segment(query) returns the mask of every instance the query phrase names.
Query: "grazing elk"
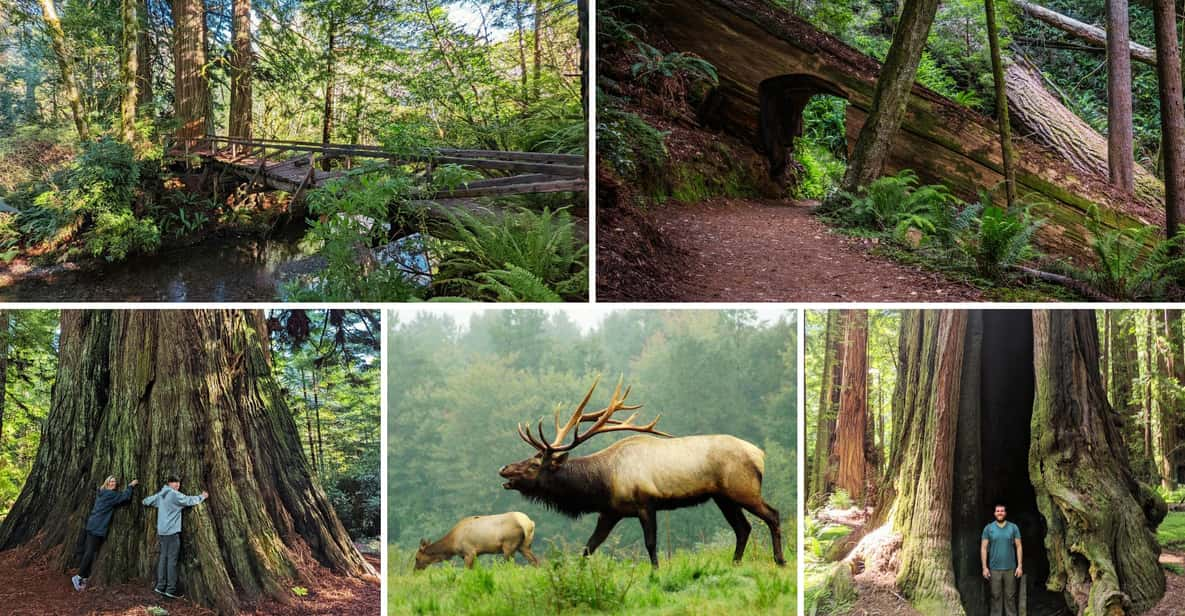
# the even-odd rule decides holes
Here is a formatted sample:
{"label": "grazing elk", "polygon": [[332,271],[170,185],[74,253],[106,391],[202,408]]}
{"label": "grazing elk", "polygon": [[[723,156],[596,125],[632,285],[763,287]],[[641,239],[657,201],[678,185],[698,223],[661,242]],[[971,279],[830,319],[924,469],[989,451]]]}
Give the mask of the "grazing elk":
{"label": "grazing elk", "polygon": [[533,565],[538,565],[538,560],[530,550],[534,537],[535,523],[526,515],[519,512],[509,512],[501,514],[482,516],[471,516],[460,521],[441,539],[431,544],[423,538],[415,557],[415,569],[420,570],[434,563],[461,556],[467,568],[472,568],[477,555],[502,553],[507,561],[512,561],[517,550]]}
{"label": "grazing elk", "polygon": [[[558,409],[555,416],[556,436],[549,444],[543,434],[541,420],[534,436],[529,425],[518,425],[518,435],[539,452],[535,456],[501,467],[499,474],[507,480],[502,487],[519,491],[524,496],[574,518],[589,513],[599,513],[597,525],[583,553],[592,554],[621,519],[634,516],[640,521],[652,566],[658,567],[656,551],[657,511],[691,507],[713,499],[736,534],[735,562],[741,560],[752,527],[742,511],[749,511],[766,523],[771,532],[775,563],[785,565],[778,512],[762,499],[761,490],[765,453],[750,443],[729,435],[701,435],[676,438],[655,429],[659,417],[645,425],[635,425],[636,412],[624,420],[614,419],[615,412],[632,411],[642,405],[625,405],[630,389],[622,393],[620,380],[608,406],[600,411],[583,413],[597,385],[597,379],[564,426],[560,426]],[[595,435],[617,431],[632,431],[667,437],[632,436],[588,456],[569,458],[568,452]],[[580,427],[584,422],[593,424],[582,433]],[[575,431],[571,443],[564,442]]]}

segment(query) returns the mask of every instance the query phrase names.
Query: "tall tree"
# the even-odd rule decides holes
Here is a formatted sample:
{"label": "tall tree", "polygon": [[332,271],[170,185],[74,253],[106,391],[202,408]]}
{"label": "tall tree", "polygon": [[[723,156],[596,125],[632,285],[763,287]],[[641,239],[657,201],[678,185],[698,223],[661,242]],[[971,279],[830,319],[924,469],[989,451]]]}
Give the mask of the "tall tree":
{"label": "tall tree", "polygon": [[43,19],[50,36],[55,58],[58,65],[63,89],[71,111],[76,131],[80,139],[84,141],[89,140],[89,130],[82,104],[81,94],[77,82],[74,64],[67,45],[66,38],[54,5],[53,0],[39,0],[42,11]]}
{"label": "tall tree", "polygon": [[1107,14],[1107,33],[1106,38],[1108,77],[1107,87],[1108,115],[1108,161],[1111,184],[1129,193],[1134,190],[1134,173],[1132,80],[1130,46],[1130,19],[1127,0],[1106,0]]}
{"label": "tall tree", "polygon": [[1012,144],[1005,73],[1001,55],[996,11],[994,0],[985,0],[986,21],[993,75],[995,93],[997,122],[999,127],[1006,198],[1009,208],[1016,202],[1016,188],[1014,154]]}
{"label": "tall tree", "polygon": [[120,78],[121,88],[119,134],[121,140],[128,145],[135,144],[136,132],[137,87],[139,64],[138,56],[141,37],[140,33],[141,21],[137,9],[140,0],[120,0],[122,29],[121,39]]}
{"label": "tall tree", "polygon": [[1183,105],[1180,48],[1178,42],[1175,0],[1153,0],[1153,5],[1161,120],[1161,134],[1166,207],[1166,231],[1169,238],[1175,237],[1185,216],[1185,109]]}
{"label": "tall tree", "polygon": [[[237,613],[242,599],[287,598],[293,583],[312,573],[300,566],[311,556],[324,567],[349,577],[374,574],[350,540],[301,451],[296,427],[272,372],[264,319],[261,312],[226,310],[182,311],[109,311],[67,311],[62,313],[58,373],[50,413],[32,472],[9,516],[0,524],[0,550],[25,545],[63,570],[72,565],[96,485],[109,474],[159,485],[169,473],[179,473],[190,487],[207,489],[212,496],[204,506],[187,513],[180,574],[193,601],[222,613]],[[133,507],[117,516],[97,565],[96,584],[153,578],[154,519],[145,508]]]}
{"label": "tall tree", "polygon": [[137,48],[137,106],[140,113],[151,104],[153,99],[152,54],[152,41],[149,31],[151,22],[150,17],[148,0],[142,0],[139,13],[141,23],[138,29],[139,34]]}
{"label": "tall tree", "polygon": [[173,0],[174,40],[174,108],[177,119],[176,140],[178,147],[193,147],[206,136],[209,122],[210,96],[206,77],[205,16],[203,0]]}
{"label": "tall tree", "polygon": [[250,139],[252,135],[252,74],[254,59],[251,43],[251,0],[232,0],[232,40],[231,59],[229,72],[231,80],[228,136],[246,139]]}
{"label": "tall tree", "polygon": [[1160,360],[1161,372],[1158,389],[1158,468],[1162,487],[1169,491],[1177,489],[1176,452],[1179,444],[1178,433],[1179,417],[1179,387],[1185,383],[1185,362],[1182,357],[1183,346],[1180,310],[1171,309],[1162,311],[1161,325]]}
{"label": "tall tree", "polygon": [[857,503],[863,503],[869,476],[868,454],[867,353],[868,317],[866,310],[847,310],[844,314],[842,380],[836,424],[836,437],[835,454],[837,459],[835,488],[845,490]]}
{"label": "tall tree", "polygon": [[905,0],[900,18],[874,91],[868,116],[860,131],[843,179],[843,190],[854,195],[880,176],[894,137],[904,117],[923,49],[938,6],[938,0]]}
{"label": "tall tree", "polygon": [[821,368],[821,379],[816,422],[815,441],[807,501],[816,504],[831,489],[834,475],[830,462],[835,441],[836,411],[840,397],[843,363],[843,344],[840,311],[830,310],[826,312],[824,339],[824,356]]}

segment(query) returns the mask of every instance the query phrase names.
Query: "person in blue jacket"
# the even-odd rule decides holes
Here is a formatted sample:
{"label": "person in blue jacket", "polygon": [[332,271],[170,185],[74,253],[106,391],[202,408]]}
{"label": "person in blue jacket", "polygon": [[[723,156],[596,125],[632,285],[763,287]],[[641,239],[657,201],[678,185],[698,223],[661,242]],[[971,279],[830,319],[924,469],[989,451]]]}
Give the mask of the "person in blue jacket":
{"label": "person in blue jacket", "polygon": [[72,583],[76,591],[85,590],[98,549],[105,540],[113,513],[115,508],[130,502],[133,488],[138,485],[138,480],[131,481],[123,491],[116,491],[117,478],[109,475],[100,487],[85,527],[85,549],[77,574],[72,577]]}
{"label": "person in blue jacket", "polygon": [[155,494],[144,499],[141,504],[157,508],[157,528],[159,551],[157,574],[154,592],[169,598],[181,598],[177,591],[177,566],[181,542],[182,510],[197,505],[208,499],[208,493],[203,491],[200,495],[188,496],[180,492],[181,479],[174,474],[168,478],[166,484]]}

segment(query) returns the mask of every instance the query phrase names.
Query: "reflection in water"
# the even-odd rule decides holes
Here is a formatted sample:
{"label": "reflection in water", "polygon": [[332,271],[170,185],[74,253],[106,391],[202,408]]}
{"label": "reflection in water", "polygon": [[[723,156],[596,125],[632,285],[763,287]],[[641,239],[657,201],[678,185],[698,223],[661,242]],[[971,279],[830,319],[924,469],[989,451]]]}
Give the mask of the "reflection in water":
{"label": "reflection in water", "polygon": [[195,246],[171,250],[148,256],[134,257],[127,262],[111,264],[89,271],[62,271],[35,278],[15,281],[12,285],[0,288],[0,301],[45,301],[214,302],[263,301],[277,299],[282,272],[313,253],[299,246],[304,231],[303,224],[293,224],[276,232],[270,239],[244,238],[215,239]]}

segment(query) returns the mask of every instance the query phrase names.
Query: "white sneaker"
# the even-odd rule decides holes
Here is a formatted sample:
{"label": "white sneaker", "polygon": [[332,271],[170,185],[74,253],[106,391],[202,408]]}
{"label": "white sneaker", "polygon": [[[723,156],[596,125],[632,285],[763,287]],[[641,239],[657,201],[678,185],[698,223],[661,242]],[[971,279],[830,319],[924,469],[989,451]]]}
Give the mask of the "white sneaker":
{"label": "white sneaker", "polygon": [[82,583],[82,579],[79,575],[74,575],[71,579],[73,586],[76,591],[82,591],[84,587]]}

